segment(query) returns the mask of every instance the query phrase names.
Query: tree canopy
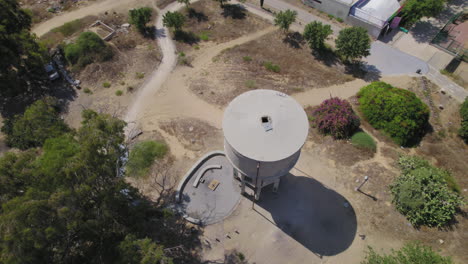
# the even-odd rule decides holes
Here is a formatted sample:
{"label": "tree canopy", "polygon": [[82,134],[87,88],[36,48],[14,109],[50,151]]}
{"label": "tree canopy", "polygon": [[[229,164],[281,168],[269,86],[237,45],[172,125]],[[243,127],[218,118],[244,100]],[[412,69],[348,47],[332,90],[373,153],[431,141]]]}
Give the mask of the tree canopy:
{"label": "tree canopy", "polygon": [[444,8],[446,0],[407,0],[402,10],[402,15],[405,19],[407,24],[413,24],[419,20],[423,17],[434,17],[438,15]]}
{"label": "tree canopy", "polygon": [[366,29],[359,27],[349,27],[351,28],[346,28],[340,31],[338,37],[336,41],[336,46],[338,53],[344,57],[346,61],[359,59],[366,56],[370,55],[371,40],[367,33]]}
{"label": "tree canopy", "polygon": [[22,115],[18,115],[11,119],[6,119],[2,128],[2,132],[6,133],[6,141],[9,146],[15,147],[23,150],[28,148],[39,147],[49,138],[57,137],[64,133],[68,132],[69,128],[59,116],[58,107],[55,100],[51,98],[45,98],[45,99],[37,101],[28,107]]}
{"label": "tree canopy", "polygon": [[46,76],[44,68],[45,63],[44,58],[46,53],[45,49],[40,47],[36,41],[35,36],[30,33],[31,21],[31,17],[23,10],[19,6],[17,0],[0,0],[0,53],[2,57],[0,61],[0,95],[11,97],[40,87]]}
{"label": "tree canopy", "polygon": [[461,126],[458,133],[461,138],[467,143],[468,143],[468,97],[467,97],[462,104],[459,111],[461,119]]}
{"label": "tree canopy", "polygon": [[147,29],[146,25],[151,19],[153,11],[153,9],[149,7],[140,7],[142,8],[133,9],[129,10],[129,23],[135,25],[138,30],[142,33],[145,33]]}
{"label": "tree canopy", "polygon": [[163,25],[167,27],[175,29],[177,31],[181,30],[185,22],[185,17],[182,13],[175,11],[174,12],[168,11],[167,13],[163,15]]}
{"label": "tree canopy", "polygon": [[290,25],[296,21],[297,13],[296,11],[290,10],[289,9],[284,11],[279,11],[275,16],[274,22],[276,26],[277,26],[285,32],[287,32],[289,29]]}
{"label": "tree canopy", "polygon": [[96,113],[90,110],[84,110],[82,126],[75,132],[69,132],[46,139],[41,151],[34,149],[17,153],[6,153],[0,160],[0,263],[162,263],[173,263],[164,251],[165,246],[173,246],[191,242],[187,237],[187,232],[174,215],[164,213],[165,209],[154,207],[134,188],[126,182],[118,173],[124,148],[124,122],[109,115]]}
{"label": "tree canopy", "polygon": [[333,33],[333,32],[330,25],[325,25],[320,22],[316,21],[306,24],[303,35],[305,40],[308,42],[311,49],[322,49],[324,46],[325,41],[328,36]]}

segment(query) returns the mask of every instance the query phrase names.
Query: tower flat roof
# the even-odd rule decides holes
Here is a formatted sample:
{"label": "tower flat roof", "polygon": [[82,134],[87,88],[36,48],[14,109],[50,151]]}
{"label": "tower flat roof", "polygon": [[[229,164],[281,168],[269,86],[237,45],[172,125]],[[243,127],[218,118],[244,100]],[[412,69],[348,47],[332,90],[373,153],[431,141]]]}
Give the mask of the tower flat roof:
{"label": "tower flat roof", "polygon": [[309,125],[307,116],[301,105],[288,95],[272,90],[253,90],[240,95],[231,102],[225,110],[223,121],[223,130],[226,141],[238,152],[242,155],[251,159],[262,161],[275,161],[284,159],[294,154],[303,146],[308,134]]}

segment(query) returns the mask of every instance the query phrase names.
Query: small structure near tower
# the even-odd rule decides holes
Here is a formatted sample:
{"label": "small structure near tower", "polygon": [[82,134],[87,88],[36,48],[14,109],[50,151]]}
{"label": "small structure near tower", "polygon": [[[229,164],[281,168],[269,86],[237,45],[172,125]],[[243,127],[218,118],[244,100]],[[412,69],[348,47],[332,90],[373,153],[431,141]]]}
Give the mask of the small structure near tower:
{"label": "small structure near tower", "polygon": [[224,147],[226,156],[234,168],[234,177],[241,181],[241,192],[245,193],[246,186],[252,189],[256,200],[260,197],[261,189],[270,184],[274,184],[274,191],[278,189],[280,178],[288,173],[294,166],[299,158],[302,147],[307,137],[309,125],[307,116],[301,105],[289,96],[283,93],[271,90],[253,90],[236,97],[226,108],[222,125],[225,139]]}

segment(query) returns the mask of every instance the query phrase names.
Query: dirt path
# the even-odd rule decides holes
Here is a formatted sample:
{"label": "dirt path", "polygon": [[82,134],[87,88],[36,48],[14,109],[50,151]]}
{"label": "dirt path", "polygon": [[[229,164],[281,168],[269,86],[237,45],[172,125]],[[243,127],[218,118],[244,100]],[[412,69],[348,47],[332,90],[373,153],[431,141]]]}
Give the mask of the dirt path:
{"label": "dirt path", "polygon": [[72,11],[64,13],[60,15],[54,17],[46,21],[36,25],[31,31],[40,37],[52,29],[62,25],[67,22],[77,19],[79,19],[89,15],[93,15],[108,11],[112,9],[120,8],[124,8],[129,9],[135,6],[136,3],[143,6],[151,3],[150,1],[126,0],[108,0],[100,2]]}

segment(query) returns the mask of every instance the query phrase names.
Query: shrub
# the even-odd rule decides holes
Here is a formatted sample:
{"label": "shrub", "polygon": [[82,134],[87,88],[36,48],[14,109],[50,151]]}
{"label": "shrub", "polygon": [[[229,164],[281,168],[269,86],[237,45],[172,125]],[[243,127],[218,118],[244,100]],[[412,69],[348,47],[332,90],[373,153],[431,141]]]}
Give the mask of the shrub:
{"label": "shrub", "polygon": [[312,112],[311,119],[312,123],[322,134],[330,135],[336,139],[346,138],[353,134],[358,129],[360,124],[360,120],[354,112],[349,102],[335,97],[336,98],[331,98],[324,101]]}
{"label": "shrub", "polygon": [[361,264],[430,264],[451,264],[453,263],[450,257],[441,256],[436,252],[433,251],[432,248],[423,245],[418,242],[411,242],[407,243],[398,251],[392,250],[390,255],[378,255],[370,246],[365,259]]}
{"label": "shrub", "polygon": [[123,95],[123,91],[121,90],[117,90],[115,93],[116,96],[120,96]]}
{"label": "shrub", "polygon": [[265,62],[263,63],[265,64],[263,64],[266,69],[273,72],[278,73],[280,72],[280,66],[272,63],[273,62],[267,61]]}
{"label": "shrub", "polygon": [[148,173],[149,169],[152,165],[155,159],[159,159],[163,157],[167,153],[168,149],[167,145],[165,143],[156,141],[143,141],[138,143],[131,149],[128,161],[126,167],[127,171],[127,175],[134,176],[143,176]]}
{"label": "shrub", "polygon": [[145,75],[145,73],[141,72],[136,72],[135,75],[136,78],[139,79],[143,79]]}
{"label": "shrub", "polygon": [[134,91],[134,87],[132,86],[128,86],[127,88],[127,92],[133,93],[132,92]]}
{"label": "shrub", "polygon": [[105,82],[101,85],[105,88],[107,88],[111,87],[111,83],[107,82]]}
{"label": "shrub", "polygon": [[448,172],[432,166],[427,161],[414,157],[406,157],[404,156],[399,158],[399,163],[402,173],[391,186],[391,191],[393,195],[393,202],[399,212],[406,216],[409,222],[416,226],[426,225],[432,227],[434,226],[439,227],[446,225],[452,219],[462,202],[460,196],[449,188],[446,180]]}
{"label": "shrub", "polygon": [[364,132],[356,132],[351,138],[351,143],[355,146],[361,148],[368,149],[374,151],[376,150],[376,144],[372,137],[368,134]]}
{"label": "shrub", "polygon": [[244,56],[243,59],[244,62],[248,62],[252,61],[252,58],[249,56]]}
{"label": "shrub", "polygon": [[421,168],[430,168],[434,170],[438,170],[438,173],[443,177],[447,184],[450,189],[455,192],[460,193],[460,188],[451,173],[445,170],[437,168],[431,165],[427,160],[420,158],[416,156],[401,156],[398,162],[400,168],[403,174],[409,173],[413,170]]}
{"label": "shrub", "polygon": [[24,114],[15,116],[13,119],[6,119],[2,128],[2,132],[6,134],[6,143],[10,146],[24,150],[25,149],[42,146],[47,139],[57,137],[71,130],[60,117],[59,114],[57,101],[51,98],[47,98],[45,99],[37,101],[25,109]]}
{"label": "shrub", "polygon": [[338,17],[339,18],[336,18],[337,21],[341,23],[345,22],[344,21],[343,19]]}
{"label": "shrub", "polygon": [[330,19],[334,19],[336,17],[332,16],[334,15],[328,14],[328,18]]}
{"label": "shrub", "polygon": [[393,139],[397,144],[407,146],[420,139],[424,134],[429,118],[429,109],[413,92],[393,87],[385,82],[375,82],[362,88],[358,93],[360,108],[364,116],[371,125],[377,129],[381,129]]}
{"label": "shrub", "polygon": [[245,86],[248,88],[252,89],[256,88],[256,82],[253,80],[249,80],[245,81]]}
{"label": "shrub", "polygon": [[460,109],[461,123],[461,127],[459,130],[459,135],[467,144],[468,142],[468,97],[466,97],[464,102],[461,106]]}
{"label": "shrub", "polygon": [[66,23],[61,26],[56,28],[51,31],[55,32],[59,32],[65,37],[66,37],[70,36],[78,31],[82,28],[84,27],[83,21],[79,19],[78,19]]}
{"label": "shrub", "polygon": [[87,94],[92,94],[92,91],[88,88],[84,88],[83,92]]}
{"label": "shrub", "polygon": [[75,43],[70,44],[66,45],[64,49],[65,57],[70,64],[75,65],[79,67],[83,67],[87,65],[96,61],[102,61],[109,60],[113,56],[112,50],[98,35],[92,32],[82,32]]}
{"label": "shrub", "polygon": [[204,41],[208,41],[209,39],[209,33],[207,32],[203,32],[198,35],[199,39],[203,40]]}

